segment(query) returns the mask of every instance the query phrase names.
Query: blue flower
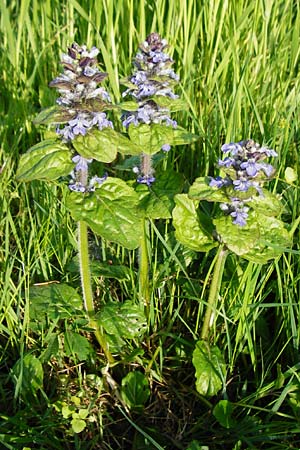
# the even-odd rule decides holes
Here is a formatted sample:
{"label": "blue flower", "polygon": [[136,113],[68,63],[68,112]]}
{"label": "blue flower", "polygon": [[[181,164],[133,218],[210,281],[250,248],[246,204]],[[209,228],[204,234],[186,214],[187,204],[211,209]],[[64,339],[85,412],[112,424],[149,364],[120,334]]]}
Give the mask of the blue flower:
{"label": "blue flower", "polygon": [[243,209],[239,209],[236,210],[230,213],[231,217],[233,217],[234,218],[233,223],[234,224],[241,226],[245,226],[247,224],[246,220],[248,217],[248,213],[244,210],[245,208]]}
{"label": "blue flower", "polygon": [[[235,191],[240,192],[247,192],[250,188],[254,188],[259,196],[263,196],[262,186],[266,177],[269,178],[273,175],[274,169],[272,165],[260,161],[267,157],[272,156],[278,156],[274,150],[263,147],[251,139],[236,143],[232,142],[228,144],[224,144],[221,148],[224,153],[230,155],[219,161],[218,165],[223,168],[226,174],[225,179],[219,176],[215,178],[211,178],[209,186],[219,188],[224,188],[226,193],[226,187],[232,186]],[[230,202],[221,204],[220,206],[224,213],[231,215],[234,224],[241,226],[245,225],[247,220],[249,207],[245,206],[245,202],[250,203],[254,195],[252,190],[250,198],[242,200],[238,198],[231,198]]]}
{"label": "blue flower", "polygon": [[230,144],[226,144],[222,145],[221,150],[224,152],[222,153],[226,153],[230,152],[233,155],[237,154],[241,149],[241,147],[239,143],[228,143]]}
{"label": "blue flower", "polygon": [[151,184],[155,181],[155,177],[152,175],[142,175],[137,178],[137,182],[140,184],[146,184],[147,186],[151,186]]}
{"label": "blue flower", "polygon": [[170,144],[165,144],[160,148],[165,152],[169,152],[171,148]]}
{"label": "blue flower", "polygon": [[233,181],[233,185],[235,190],[239,191],[244,192],[248,191],[252,184],[247,178],[242,178],[242,177],[238,179]]}
{"label": "blue flower", "polygon": [[78,172],[79,171],[87,171],[88,169],[88,163],[89,165],[92,161],[92,159],[87,159],[83,157],[80,155],[75,155],[72,159],[73,162],[76,163],[75,169],[74,170]]}
{"label": "blue flower", "polygon": [[226,180],[219,176],[218,176],[215,178],[210,177],[210,181],[209,186],[213,187],[220,188],[224,187],[226,184]]}
{"label": "blue flower", "polygon": [[219,159],[218,164],[221,168],[223,166],[227,168],[233,166],[235,163],[235,159],[231,157],[227,157],[225,158],[223,159],[225,160],[221,160]]}

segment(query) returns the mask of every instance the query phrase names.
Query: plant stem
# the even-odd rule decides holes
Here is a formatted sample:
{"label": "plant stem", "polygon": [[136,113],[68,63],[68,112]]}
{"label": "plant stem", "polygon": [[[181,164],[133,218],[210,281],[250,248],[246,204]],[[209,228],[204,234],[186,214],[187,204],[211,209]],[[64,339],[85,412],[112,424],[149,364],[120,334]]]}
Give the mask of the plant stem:
{"label": "plant stem", "polygon": [[85,310],[89,318],[89,325],[94,329],[94,333],[109,363],[114,363],[114,359],[110,352],[104,335],[102,329],[94,318],[95,314],[95,311],[93,299],[93,294],[91,284],[91,277],[89,261],[88,242],[88,233],[87,224],[82,221],[78,221],[78,242],[79,258],[80,272],[83,296]]}
{"label": "plant stem", "polygon": [[143,224],[143,230],[140,243],[139,252],[139,296],[141,304],[145,309],[146,317],[149,317],[150,303],[150,298],[149,275],[149,254],[148,250],[149,232],[149,223],[148,219],[144,219]]}
{"label": "plant stem", "polygon": [[209,292],[209,296],[206,310],[202,330],[201,335],[201,339],[207,339],[208,337],[209,329],[211,325],[211,319],[212,315],[216,309],[219,293],[221,283],[225,264],[226,258],[229,251],[224,247],[220,247],[216,256],[216,261],[214,269],[213,276]]}

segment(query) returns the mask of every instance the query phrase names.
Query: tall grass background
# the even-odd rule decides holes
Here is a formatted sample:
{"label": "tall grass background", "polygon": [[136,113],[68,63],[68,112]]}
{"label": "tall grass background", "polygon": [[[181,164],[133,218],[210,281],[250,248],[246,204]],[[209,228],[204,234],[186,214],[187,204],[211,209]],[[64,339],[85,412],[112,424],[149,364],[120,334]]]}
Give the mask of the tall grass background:
{"label": "tall grass background", "polygon": [[[299,73],[300,6],[297,0],[198,0],[114,1],[2,0],[0,4],[1,89],[0,126],[0,347],[1,385],[0,390],[1,418],[8,431],[0,435],[6,448],[22,448],[23,443],[34,448],[123,448],[119,441],[97,447],[77,439],[67,444],[60,443],[44,414],[37,426],[46,438],[34,441],[38,432],[31,428],[29,442],[19,436],[13,416],[25,408],[19,401],[20,385],[13,386],[8,378],[14,364],[28,349],[41,345],[28,330],[29,285],[52,281],[76,283],[75,275],[68,272],[68,265],[76,253],[75,227],[64,205],[65,191],[58,185],[34,182],[27,185],[18,183],[15,177],[19,156],[42,138],[44,132],[34,126],[31,121],[41,109],[54,104],[56,95],[47,85],[60,72],[59,57],[73,41],[99,48],[102,68],[108,73],[107,87],[114,101],[120,101],[122,89],[118,80],[132,72],[132,60],[140,42],[153,30],[166,39],[181,81],[177,91],[189,105],[189,111],[178,113],[176,121],[201,137],[197,143],[171,151],[167,163],[185,176],[186,186],[198,176],[214,174],[222,143],[251,138],[278,151],[277,174],[270,187],[283,197],[285,221],[292,225],[300,215],[298,180],[288,185],[283,175],[287,166],[299,171],[299,112],[300,106]],[[256,421],[241,426],[242,444],[233,443],[227,431],[212,425],[210,430],[205,429],[210,402],[202,399],[186,435],[183,423],[177,425],[179,439],[163,448],[187,448],[189,440],[197,439],[212,448],[299,448],[300,389],[299,264],[299,233],[296,228],[294,235],[294,251],[287,251],[280,259],[263,266],[239,260],[232,256],[228,260],[221,290],[222,300],[216,312],[218,319],[212,338],[222,349],[228,364],[228,392],[233,385],[238,417],[254,417]],[[153,300],[150,314],[152,335],[148,344],[150,357],[143,362],[152,377],[180,399],[193,382],[192,366],[182,393],[171,382],[182,363],[172,361],[172,346],[178,337],[186,344],[189,336],[196,339],[199,335],[210,279],[211,256],[202,254],[191,254],[192,264],[185,270],[179,262],[179,246],[167,237],[173,226],[153,223],[151,227],[153,265],[152,270]],[[97,244],[103,260],[114,256],[134,269],[135,255],[103,242]],[[137,288],[131,284],[123,282],[113,290],[102,280],[103,298],[127,298]]]}

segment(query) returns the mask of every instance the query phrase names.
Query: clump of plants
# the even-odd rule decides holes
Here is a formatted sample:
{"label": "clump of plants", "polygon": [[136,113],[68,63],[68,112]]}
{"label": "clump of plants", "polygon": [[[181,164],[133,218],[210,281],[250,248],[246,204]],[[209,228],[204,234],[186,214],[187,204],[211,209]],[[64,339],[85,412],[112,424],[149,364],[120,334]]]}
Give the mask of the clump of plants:
{"label": "clump of plants", "polygon": [[[17,383],[23,376],[23,392],[35,398],[43,388],[43,365],[51,364],[61,370],[66,357],[72,364],[83,365],[90,374],[81,376],[86,381],[91,374],[97,381],[95,395],[102,396],[109,392],[130,423],[130,414],[142,414],[150,397],[151,371],[152,361],[143,358],[153,331],[153,303],[158,293],[151,283],[151,276],[156,270],[153,261],[154,246],[153,223],[171,224],[176,233],[165,237],[164,242],[175,242],[174,247],[187,251],[204,253],[213,259],[205,312],[199,321],[199,328],[192,338],[192,352],[182,350],[195,368],[197,394],[208,399],[226,392],[226,380],[230,375],[225,356],[212,337],[211,331],[219,320],[216,314],[221,297],[220,289],[228,254],[261,264],[278,259],[291,244],[291,236],[281,217],[283,207],[279,197],[264,186],[274,175],[276,169],[265,159],[278,156],[276,152],[249,139],[223,145],[221,149],[226,156],[217,163],[221,174],[214,176],[200,176],[188,188],[181,173],[163,163],[174,146],[190,145],[200,138],[180,126],[172,115],[187,107],[175,91],[179,78],[173,68],[174,62],[168,52],[167,42],[157,33],[151,33],[140,46],[133,62],[133,73],[120,82],[125,86],[121,104],[112,104],[108,91],[101,84],[108,76],[98,68],[97,56],[100,50],[73,43],[61,57],[62,73],[48,84],[59,92],[56,104],[41,112],[35,120],[35,124],[53,127],[54,131],[22,155],[17,174],[18,180],[26,182],[37,180],[59,184],[66,193],[66,206],[77,225],[77,263],[81,282],[79,286],[56,283],[30,287],[29,327],[32,333],[44,335],[44,348],[42,353],[31,351],[15,367],[14,376]],[[127,290],[127,297],[122,301],[103,301],[104,296],[94,294],[93,273],[97,271],[95,260],[91,262],[89,237],[91,233],[108,244],[131,254],[138,253],[135,270],[130,272],[126,266],[108,269],[104,277],[133,283],[135,289]],[[107,405],[85,398],[79,386],[75,386],[73,395],[62,397],[51,406],[68,424],[68,433],[79,434],[87,430],[89,424],[98,420],[97,406],[102,413]],[[215,418],[227,427],[236,427],[228,398],[219,401],[214,411]],[[117,178],[111,168],[120,158],[124,167],[132,169],[132,177]],[[173,336],[176,332],[171,323],[168,333]],[[33,383],[28,385],[28,376],[33,373]],[[120,121],[113,121],[112,109]],[[164,330],[154,330],[159,335]]]}

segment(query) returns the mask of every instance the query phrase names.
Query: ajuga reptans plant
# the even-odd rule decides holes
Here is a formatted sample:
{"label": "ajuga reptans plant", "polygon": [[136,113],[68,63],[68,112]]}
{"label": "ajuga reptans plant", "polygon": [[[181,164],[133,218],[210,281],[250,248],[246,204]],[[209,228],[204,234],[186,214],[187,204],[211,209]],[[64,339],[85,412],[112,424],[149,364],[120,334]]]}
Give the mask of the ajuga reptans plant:
{"label": "ajuga reptans plant", "polygon": [[160,173],[158,177],[153,164],[154,155],[161,151],[168,153],[173,145],[187,144],[198,138],[178,126],[176,120],[171,118],[171,113],[184,108],[184,104],[174,92],[174,88],[179,81],[179,77],[172,68],[174,61],[167,52],[167,42],[157,33],[150,33],[140,47],[133,61],[134,71],[123,83],[127,88],[123,93],[124,103],[122,104],[123,112],[121,117],[122,122],[130,137],[140,148],[139,154],[140,160],[139,165],[134,165],[133,170],[137,177],[138,186],[136,189],[141,199],[140,208],[144,217],[143,232],[140,243],[139,273],[140,302],[145,305],[148,311],[150,302],[149,273],[149,263],[151,259],[147,249],[151,247],[148,242],[149,232],[149,224],[148,219],[157,219],[170,218],[172,209],[174,205],[173,200],[174,195],[181,191],[182,182],[179,173]]}
{"label": "ajuga reptans plant", "polygon": [[183,244],[196,251],[205,252],[216,249],[212,279],[210,285],[201,332],[201,340],[197,343],[193,360],[196,369],[197,389],[203,396],[208,393],[203,390],[201,366],[197,363],[203,358],[203,354],[212,355],[218,360],[219,367],[223,367],[219,377],[214,377],[214,387],[209,390],[209,395],[215,395],[222,387],[222,378],[225,372],[225,365],[220,351],[216,346],[210,348],[207,342],[212,324],[219,319],[213,316],[220,298],[221,283],[226,259],[229,252],[253,262],[262,264],[281,255],[285,249],[291,246],[291,238],[286,226],[280,219],[283,206],[276,194],[271,193],[264,187],[264,183],[272,178],[275,171],[272,165],[262,161],[268,157],[278,156],[274,150],[262,147],[251,139],[222,145],[222,151],[226,155],[223,160],[219,160],[218,164],[224,176],[210,177],[200,177],[196,179],[190,188],[188,194],[180,194],[175,197],[176,205],[173,211],[173,222],[177,239]]}

